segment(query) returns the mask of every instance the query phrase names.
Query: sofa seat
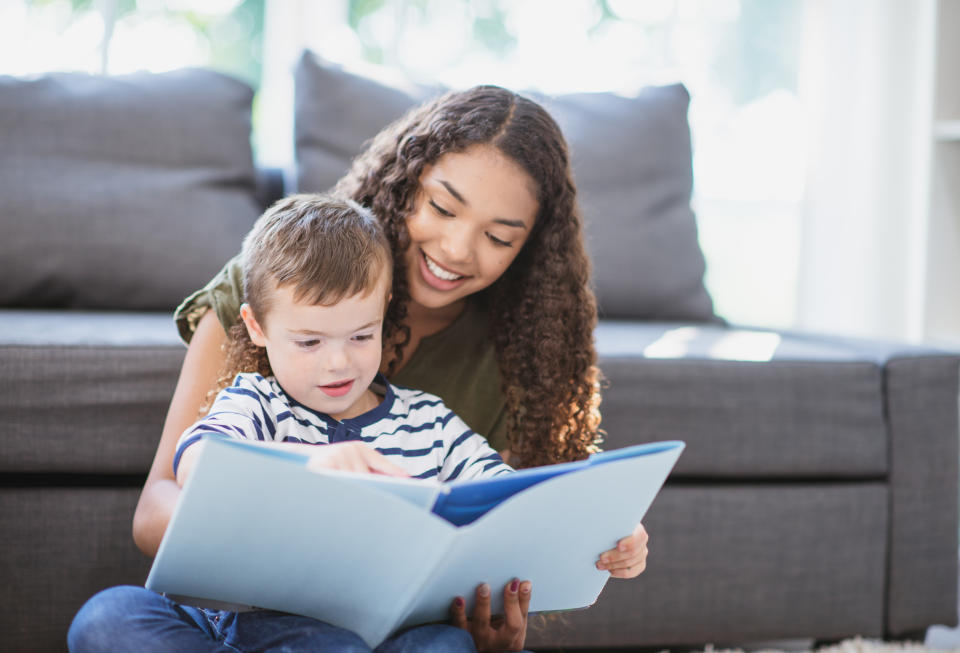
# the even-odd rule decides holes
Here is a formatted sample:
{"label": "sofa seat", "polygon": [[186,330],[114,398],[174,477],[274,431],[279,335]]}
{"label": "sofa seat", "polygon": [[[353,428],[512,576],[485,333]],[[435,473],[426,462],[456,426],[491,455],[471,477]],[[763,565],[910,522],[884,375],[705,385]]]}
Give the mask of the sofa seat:
{"label": "sofa seat", "polygon": [[169,311],[152,313],[33,310],[5,310],[0,313],[0,362],[2,366],[4,391],[0,395],[0,415],[5,431],[0,443],[0,471],[8,473],[133,474],[146,475],[154,455],[164,419],[186,349],[180,341]]}
{"label": "sofa seat", "polygon": [[[906,361],[937,356],[932,350],[813,336],[704,324],[621,321],[601,321],[596,333],[601,367],[607,380],[602,407],[608,449],[667,438],[685,440],[688,446],[671,478],[801,479],[871,479],[887,477],[889,451],[885,415],[890,409],[883,396],[888,373],[908,374]],[[185,351],[169,313],[4,310],[0,322],[0,347],[7,388],[0,396],[0,416],[10,429],[0,441],[0,472],[137,474],[147,472]],[[132,425],[154,425],[145,432],[131,432]],[[947,356],[945,375],[956,361]]]}
{"label": "sofa seat", "polygon": [[879,478],[889,474],[889,443],[885,419],[897,397],[884,398],[890,378],[910,377],[918,359],[941,369],[945,382],[956,373],[956,359],[921,347],[724,326],[606,321],[599,325],[596,338],[602,367],[608,381],[602,409],[609,448],[669,437],[685,440],[689,444],[671,478],[803,479],[808,478]]}

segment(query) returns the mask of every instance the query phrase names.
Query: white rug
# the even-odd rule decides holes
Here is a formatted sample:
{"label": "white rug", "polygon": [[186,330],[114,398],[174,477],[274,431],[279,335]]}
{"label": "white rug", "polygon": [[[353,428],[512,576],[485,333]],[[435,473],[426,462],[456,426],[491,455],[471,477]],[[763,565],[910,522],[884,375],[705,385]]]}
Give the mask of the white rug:
{"label": "white rug", "polygon": [[[815,649],[816,653],[943,653],[947,651],[960,652],[960,649],[929,648],[925,646],[920,642],[910,642],[894,643],[867,639],[857,638],[845,640],[835,645],[826,646]],[[745,653],[744,649],[724,649],[708,646],[702,653]],[[801,651],[783,651],[776,649],[750,649],[750,653],[804,653]]]}

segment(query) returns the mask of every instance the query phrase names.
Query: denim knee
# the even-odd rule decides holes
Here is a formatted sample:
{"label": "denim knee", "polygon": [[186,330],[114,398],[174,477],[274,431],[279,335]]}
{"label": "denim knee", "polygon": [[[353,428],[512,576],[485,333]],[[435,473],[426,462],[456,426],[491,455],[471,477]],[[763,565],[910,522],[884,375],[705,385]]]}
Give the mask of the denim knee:
{"label": "denim knee", "polygon": [[70,626],[67,637],[68,648],[71,653],[81,653],[107,651],[116,646],[118,631],[122,629],[122,615],[127,614],[131,605],[141,602],[142,593],[150,591],[142,587],[126,586],[119,586],[106,589],[91,597],[81,608],[75,616]]}
{"label": "denim knee", "polygon": [[425,651],[443,651],[454,652],[475,653],[477,649],[472,637],[468,631],[452,626],[438,625],[436,626],[430,626],[431,632],[431,637],[420,650]]}
{"label": "denim knee", "polygon": [[476,653],[476,649],[472,637],[468,631],[448,625],[426,625],[409,629],[388,640],[375,649],[377,653],[448,652]]}

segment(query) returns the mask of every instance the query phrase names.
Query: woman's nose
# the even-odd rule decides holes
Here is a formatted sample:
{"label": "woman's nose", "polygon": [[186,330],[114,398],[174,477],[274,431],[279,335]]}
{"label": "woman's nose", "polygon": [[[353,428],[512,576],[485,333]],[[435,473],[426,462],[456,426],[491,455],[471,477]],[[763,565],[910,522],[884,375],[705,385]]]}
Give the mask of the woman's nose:
{"label": "woman's nose", "polygon": [[450,263],[458,263],[468,261],[472,254],[472,236],[471,231],[467,225],[450,223],[445,231],[441,240],[441,250]]}

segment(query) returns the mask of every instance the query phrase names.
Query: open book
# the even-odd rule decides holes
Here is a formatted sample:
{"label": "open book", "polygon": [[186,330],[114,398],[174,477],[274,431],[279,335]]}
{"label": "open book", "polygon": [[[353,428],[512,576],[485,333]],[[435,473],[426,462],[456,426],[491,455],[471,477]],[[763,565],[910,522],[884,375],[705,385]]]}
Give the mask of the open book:
{"label": "open book", "polygon": [[469,612],[477,584],[490,583],[493,614],[502,611],[502,588],[514,578],[529,579],[533,587],[529,612],[582,608],[594,604],[610,575],[594,567],[599,554],[611,548],[640,522],[682,451],[683,442],[658,442],[595,454],[587,460],[528,469],[486,480],[441,483],[344,472],[307,470],[305,456],[233,440],[210,439],[199,455],[170,522],[145,585],[185,603],[246,605],[306,615],[354,631],[373,647],[404,626],[447,620],[452,599],[463,595]]}

